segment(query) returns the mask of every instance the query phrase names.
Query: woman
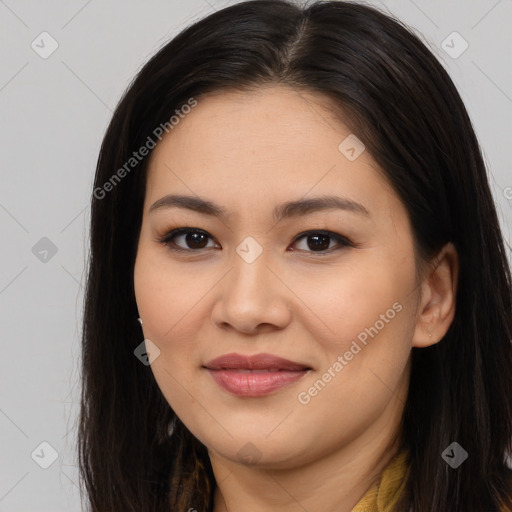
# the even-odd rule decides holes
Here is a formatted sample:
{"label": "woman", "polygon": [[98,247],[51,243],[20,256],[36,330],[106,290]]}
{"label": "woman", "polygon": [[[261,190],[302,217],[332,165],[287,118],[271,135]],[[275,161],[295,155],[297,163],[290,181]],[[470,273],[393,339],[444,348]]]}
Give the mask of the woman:
{"label": "woman", "polygon": [[83,390],[79,437],[81,475],[93,511],[178,511],[291,510],[475,512],[512,510],[511,471],[507,465],[512,440],[512,327],[510,271],[482,157],[468,114],[448,74],[418,38],[399,22],[367,6],[341,2],[316,2],[303,9],[289,2],[260,0],[238,3],[193,24],[168,43],[143,67],[116,109],[101,148],[92,199],[91,250],[83,330]]}

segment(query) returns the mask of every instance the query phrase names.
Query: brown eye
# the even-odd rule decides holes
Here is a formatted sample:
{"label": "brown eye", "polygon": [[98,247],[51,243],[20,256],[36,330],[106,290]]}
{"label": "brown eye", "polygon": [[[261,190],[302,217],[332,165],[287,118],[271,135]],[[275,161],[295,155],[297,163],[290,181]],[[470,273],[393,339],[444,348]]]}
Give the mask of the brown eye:
{"label": "brown eye", "polygon": [[353,244],[346,238],[336,233],[328,231],[310,231],[299,235],[295,240],[295,245],[300,239],[305,239],[305,247],[299,248],[301,251],[321,253],[328,252],[332,249],[331,242],[334,241],[339,246],[345,247],[349,246],[353,248]]}
{"label": "brown eye", "polygon": [[180,251],[193,251],[207,248],[208,239],[212,239],[212,237],[205,231],[193,228],[179,228],[171,231],[160,240],[164,245],[169,246],[170,249]]}

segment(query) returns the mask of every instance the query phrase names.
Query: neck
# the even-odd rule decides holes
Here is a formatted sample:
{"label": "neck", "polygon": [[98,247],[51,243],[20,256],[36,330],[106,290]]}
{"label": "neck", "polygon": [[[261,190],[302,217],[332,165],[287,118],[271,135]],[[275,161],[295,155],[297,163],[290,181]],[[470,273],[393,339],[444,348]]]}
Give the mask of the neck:
{"label": "neck", "polygon": [[268,465],[263,468],[257,465],[249,466],[225,458],[210,450],[210,458],[217,485],[215,490],[213,512],[233,512],[240,510],[247,512],[266,512],[270,510],[278,510],[282,512],[296,512],[301,506],[303,510],[321,510],[325,512],[350,512],[370,487],[377,482],[382,471],[398,451],[400,443],[400,424],[402,403],[394,403],[371,427],[347,445],[340,447],[332,452],[298,467],[275,469]]}

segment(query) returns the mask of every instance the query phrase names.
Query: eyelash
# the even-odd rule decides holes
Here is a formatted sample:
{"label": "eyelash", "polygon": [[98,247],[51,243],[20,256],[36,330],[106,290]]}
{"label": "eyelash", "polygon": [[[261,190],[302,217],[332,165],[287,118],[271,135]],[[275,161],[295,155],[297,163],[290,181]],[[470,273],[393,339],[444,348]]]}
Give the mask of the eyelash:
{"label": "eyelash", "polygon": [[[205,231],[197,228],[187,227],[182,227],[180,228],[168,230],[164,236],[158,239],[157,241],[172,251],[182,253],[198,253],[206,249],[210,249],[212,248],[192,249],[185,249],[176,245],[172,240],[178,236],[190,233],[198,233],[206,236],[214,240],[214,238]],[[323,256],[347,247],[355,248],[357,246],[347,238],[334,232],[325,230],[310,230],[301,233],[296,236],[292,243],[294,244],[303,238],[314,235],[322,235],[327,236],[333,239],[339,244],[338,248],[332,248],[322,251],[316,251],[298,250],[309,254]]]}

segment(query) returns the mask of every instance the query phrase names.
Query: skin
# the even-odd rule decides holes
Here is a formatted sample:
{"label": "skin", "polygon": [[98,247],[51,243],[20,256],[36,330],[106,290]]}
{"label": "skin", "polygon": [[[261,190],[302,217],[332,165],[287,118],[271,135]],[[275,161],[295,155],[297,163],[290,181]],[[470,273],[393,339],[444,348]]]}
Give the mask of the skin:
{"label": "skin", "polygon": [[[333,114],[326,97],[274,85],[251,93],[225,92],[200,98],[196,107],[154,148],[149,164],[146,195],[134,275],[136,299],[144,333],[161,351],[150,367],[164,396],[185,425],[208,449],[217,483],[214,511],[351,511],[399,448],[400,423],[407,394],[412,347],[423,347],[439,342],[453,321],[458,267],[456,249],[449,243],[440,251],[434,265],[418,277],[410,223],[405,208],[367,151],[351,162],[337,148],[352,131]],[[217,356],[233,352],[244,354],[270,353],[311,366],[312,370],[299,381],[261,397],[238,397],[220,388],[202,366]],[[272,209],[283,202],[324,195],[344,196],[365,206],[370,216],[333,208],[275,222]],[[309,389],[350,347],[359,334],[377,321],[397,302],[403,307],[353,357],[306,405],[298,400],[298,394]],[[226,208],[228,217],[220,218],[177,207],[148,210],[155,201],[170,193],[199,196]],[[208,232],[201,249],[180,235],[173,242],[189,252],[179,253],[159,241],[172,228],[187,226]],[[320,246],[306,236],[294,241],[299,233],[325,229],[349,238],[355,247],[341,245],[333,238],[322,239]],[[249,264],[235,250],[248,235],[255,239],[263,251]],[[241,457],[244,452],[252,453],[252,462]]]}

